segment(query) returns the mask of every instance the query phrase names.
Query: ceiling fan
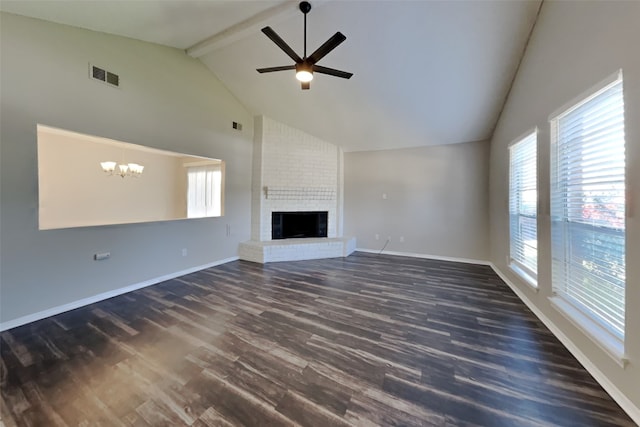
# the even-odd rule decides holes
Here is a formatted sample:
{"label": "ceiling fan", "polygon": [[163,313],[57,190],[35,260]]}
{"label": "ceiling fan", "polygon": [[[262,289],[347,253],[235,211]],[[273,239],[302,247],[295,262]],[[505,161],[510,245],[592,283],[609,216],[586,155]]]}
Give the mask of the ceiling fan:
{"label": "ceiling fan", "polygon": [[309,56],[306,55],[306,18],[307,14],[311,9],[311,4],[306,1],[302,1],[299,5],[300,10],[304,15],[304,56],[301,58],[273,29],[268,26],[263,28],[262,32],[268,37],[293,60],[295,61],[295,65],[282,66],[256,69],[260,73],[264,73],[288,70],[296,70],[296,77],[301,83],[301,87],[304,91],[310,89],[310,82],[313,78],[313,72],[330,75],[347,79],[351,78],[353,74],[351,73],[317,65],[317,62],[346,40],[346,36],[338,32],[328,40]]}

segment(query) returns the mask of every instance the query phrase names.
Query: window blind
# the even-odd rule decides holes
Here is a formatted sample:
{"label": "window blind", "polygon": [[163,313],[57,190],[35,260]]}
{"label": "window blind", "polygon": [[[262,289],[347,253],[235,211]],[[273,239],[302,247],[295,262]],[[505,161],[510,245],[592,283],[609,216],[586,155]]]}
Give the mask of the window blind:
{"label": "window blind", "polygon": [[554,293],[569,302],[620,338],[624,338],[625,304],[625,146],[623,90],[621,75],[617,80],[551,121],[552,129],[551,225],[552,237],[552,277]]}
{"label": "window blind", "polygon": [[537,133],[533,132],[510,147],[509,207],[510,245],[510,262],[536,281],[537,275]]}

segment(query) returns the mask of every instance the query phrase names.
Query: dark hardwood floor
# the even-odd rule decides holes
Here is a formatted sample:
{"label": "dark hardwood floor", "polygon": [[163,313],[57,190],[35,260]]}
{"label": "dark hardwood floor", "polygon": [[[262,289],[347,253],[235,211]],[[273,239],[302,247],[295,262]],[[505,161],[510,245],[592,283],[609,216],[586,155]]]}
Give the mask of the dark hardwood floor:
{"label": "dark hardwood floor", "polygon": [[1,333],[2,378],[1,425],[9,426],[350,426],[635,426],[621,409],[488,266],[359,253],[344,259],[277,263],[265,265],[237,261],[175,279]]}

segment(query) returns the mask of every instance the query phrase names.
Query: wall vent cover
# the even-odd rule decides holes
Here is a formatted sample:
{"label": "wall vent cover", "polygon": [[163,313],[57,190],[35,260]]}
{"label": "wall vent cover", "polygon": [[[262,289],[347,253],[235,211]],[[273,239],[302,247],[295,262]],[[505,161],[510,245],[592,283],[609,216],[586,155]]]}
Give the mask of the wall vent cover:
{"label": "wall vent cover", "polygon": [[90,72],[90,77],[93,79],[98,80],[111,86],[119,87],[119,75],[116,74],[91,64],[89,64]]}
{"label": "wall vent cover", "polygon": [[119,86],[119,76],[113,73],[109,72],[107,72],[106,81],[107,83],[115,86]]}

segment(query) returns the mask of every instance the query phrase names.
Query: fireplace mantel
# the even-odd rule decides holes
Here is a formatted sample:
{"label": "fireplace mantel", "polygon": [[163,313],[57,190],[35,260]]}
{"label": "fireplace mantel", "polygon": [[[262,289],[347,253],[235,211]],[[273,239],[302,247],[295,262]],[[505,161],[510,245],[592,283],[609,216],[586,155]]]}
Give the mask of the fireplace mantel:
{"label": "fireplace mantel", "polygon": [[272,200],[336,200],[336,189],[329,187],[292,187],[270,186],[265,188],[265,198]]}

